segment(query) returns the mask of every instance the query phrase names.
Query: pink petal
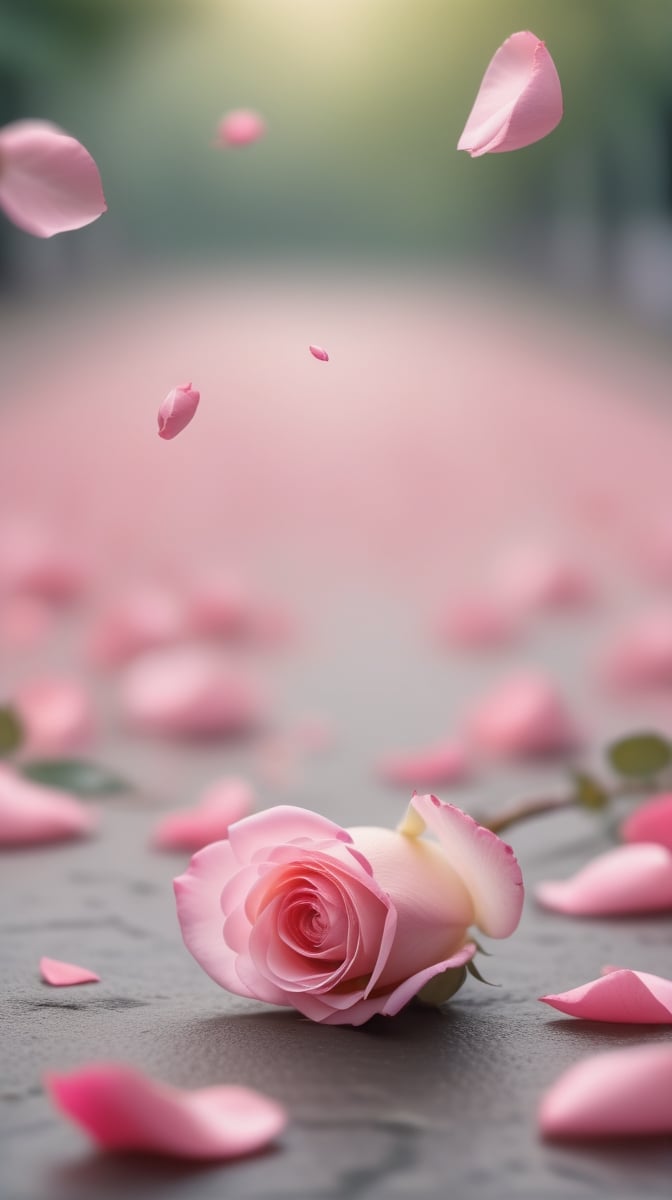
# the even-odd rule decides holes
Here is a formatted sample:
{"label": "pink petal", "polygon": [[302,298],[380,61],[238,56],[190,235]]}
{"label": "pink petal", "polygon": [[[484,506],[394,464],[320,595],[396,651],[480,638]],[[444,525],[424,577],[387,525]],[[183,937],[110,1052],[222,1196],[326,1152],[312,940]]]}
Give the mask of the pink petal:
{"label": "pink petal", "polygon": [[211,573],[191,583],[187,604],[190,626],[196,635],[206,637],[219,637],[231,640],[246,637],[252,629],[255,616],[255,609],[247,586],[241,578],[235,575],[223,573]]}
{"label": "pink petal", "polygon": [[482,702],[472,715],[470,731],[475,742],[482,750],[497,757],[533,757],[564,752],[576,746],[579,736],[562,697],[552,683],[540,675],[528,674],[513,677],[497,686]]}
{"label": "pink petal", "polygon": [[657,796],[636,808],[620,827],[621,838],[628,843],[656,843],[665,847],[672,852],[672,794]]}
{"label": "pink petal", "polygon": [[473,158],[488,153],[515,150],[529,145],[548,135],[559,123],[564,113],[560,81],[554,63],[543,42],[529,31],[512,34],[497,50],[486,71],[476,99],[458,144],[458,150],[467,150]]}
{"label": "pink petal", "polygon": [[546,609],[553,610],[581,609],[592,604],[596,597],[596,588],[592,577],[582,565],[571,558],[562,556],[549,547],[531,545],[513,548],[500,561],[495,572],[495,586],[513,608],[523,612]]}
{"label": "pink petal", "polygon": [[83,685],[73,680],[50,678],[32,680],[18,689],[14,696],[14,703],[24,723],[27,736],[26,750],[31,753],[51,755],[65,753],[81,748],[91,741],[94,733],[94,722],[90,698]]}
{"label": "pink petal", "polygon": [[412,787],[419,787],[453,783],[461,781],[468,775],[469,769],[465,750],[458,743],[447,742],[420,751],[388,755],[379,763],[379,771],[383,778],[392,783]]}
{"label": "pink petal", "polygon": [[78,141],[50,123],[36,120],[24,120],[15,122],[0,129],[0,206],[14,223],[27,232],[44,238],[88,225],[107,210],[97,166],[90,154]]}
{"label": "pink petal", "polygon": [[322,347],[310,344],[309,349],[312,356],[317,359],[324,362],[329,361],[329,356],[326,350]]}
{"label": "pink petal", "polygon": [[173,812],[159,821],[154,832],[153,843],[157,848],[184,850],[194,852],[211,843],[224,839],[231,824],[249,815],[254,807],[255,799],[253,791],[245,781],[233,778],[226,778],[209,785],[198,804],[193,807]]}
{"label": "pink petal", "polygon": [[341,842],[348,845],[354,840],[345,829],[317,813],[295,806],[277,805],[272,808],[249,817],[245,822],[234,825],[229,832],[229,841],[236,858],[243,864],[253,861],[255,854],[275,846],[289,844],[301,839],[308,839],[312,841]]}
{"label": "pink petal", "polygon": [[536,890],[536,897],[543,906],[566,914],[592,916],[621,915],[672,910],[672,853],[661,846],[650,844],[634,844],[616,848],[596,857],[574,876],[565,881],[540,883]]}
{"label": "pink petal", "polygon": [[64,604],[78,598],[84,590],[86,582],[81,563],[68,542],[40,525],[28,520],[16,520],[4,524],[0,533],[0,591],[13,595],[29,596],[55,604]]}
{"label": "pink petal", "polygon": [[196,412],[200,399],[200,393],[190,383],[176,387],[171,390],[161,403],[158,412],[158,432],[160,437],[167,440],[174,438],[189,424]]}
{"label": "pink petal", "polygon": [[270,1142],[286,1125],[286,1114],[278,1104],[257,1092],[237,1086],[218,1086],[189,1091],[163,1084],[122,1063],[92,1063],[65,1074],[50,1073],[45,1078],[45,1087],[53,1103],[71,1120],[82,1128],[104,1149],[144,1151],[184,1159],[226,1159],[252,1153]]}
{"label": "pink petal", "polygon": [[42,956],[40,960],[40,970],[43,981],[52,986],[71,986],[93,982],[99,982],[100,978],[97,974],[84,967]]}
{"label": "pink petal", "polygon": [[17,775],[7,767],[0,765],[0,846],[13,847],[70,839],[90,833],[97,822],[93,813],[68,794],[32,783]]}
{"label": "pink petal", "polygon": [[190,738],[211,737],[244,732],[259,724],[262,718],[264,706],[259,688],[239,669],[235,670],[205,650],[188,647],[153,652],[144,656],[126,668],[121,684],[121,706],[126,721],[138,731],[170,737],[174,736]]}
{"label": "pink petal", "polygon": [[659,1044],[629,1047],[589,1057],[569,1068],[544,1095],[539,1114],[540,1129],[545,1136],[553,1138],[577,1138],[634,1136],[672,1133],[672,1044]]}
{"label": "pink petal", "polygon": [[438,840],[449,863],[466,886],[474,905],[476,923],[483,932],[494,938],[508,937],[516,928],[522,911],[524,895],[522,873],[511,847],[490,831],[478,825],[471,817],[452,805],[444,804],[434,795],[413,796],[411,803],[428,828]]}
{"label": "pink petal", "polygon": [[252,110],[240,109],[231,111],[223,116],[218,126],[217,138],[220,145],[232,147],[245,146],[253,143],[261,138],[266,132],[266,124],[262,117]]}
{"label": "pink petal", "polygon": [[566,1014],[588,1020],[622,1023],[665,1024],[672,1023],[672,981],[655,975],[624,969],[610,969],[600,978],[564,993],[540,997],[543,1002]]}
{"label": "pink petal", "polygon": [[607,682],[625,688],[667,687],[672,685],[672,608],[659,608],[645,613],[626,626],[614,640],[604,656],[602,672]]}
{"label": "pink petal", "polygon": [[146,651],[170,645],[186,638],[189,632],[188,615],[184,604],[171,590],[159,585],[145,584],[129,589],[97,616],[90,637],[88,650],[90,659],[98,666],[113,667],[124,663]]}
{"label": "pink petal", "polygon": [[503,605],[489,599],[473,597],[462,600],[451,607],[440,620],[438,632],[441,639],[456,647],[472,649],[487,648],[506,644],[514,637],[516,631],[511,615]]}

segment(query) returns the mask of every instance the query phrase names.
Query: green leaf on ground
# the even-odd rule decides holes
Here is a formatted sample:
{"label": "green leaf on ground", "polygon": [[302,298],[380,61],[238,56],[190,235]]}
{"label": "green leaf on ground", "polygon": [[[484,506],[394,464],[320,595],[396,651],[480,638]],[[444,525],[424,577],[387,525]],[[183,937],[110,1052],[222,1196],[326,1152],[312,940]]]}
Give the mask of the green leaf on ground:
{"label": "green leaf on ground", "polygon": [[76,759],[40,759],[21,763],[20,771],[27,778],[41,785],[71,792],[82,797],[94,797],[120,794],[132,791],[132,786],[128,780],[106,766],[92,761]]}
{"label": "green leaf on ground", "polygon": [[672,763],[672,745],[664,736],[651,732],[643,732],[620,739],[608,746],[606,753],[612,768],[620,775],[627,778],[646,778],[653,777],[666,768]]}

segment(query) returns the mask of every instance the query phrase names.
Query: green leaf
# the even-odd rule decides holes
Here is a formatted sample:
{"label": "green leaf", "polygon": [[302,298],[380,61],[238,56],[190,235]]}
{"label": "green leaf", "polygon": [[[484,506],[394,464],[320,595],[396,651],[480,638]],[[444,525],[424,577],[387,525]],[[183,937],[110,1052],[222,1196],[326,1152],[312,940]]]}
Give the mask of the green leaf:
{"label": "green leaf", "polygon": [[502,986],[498,984],[494,984],[483,977],[472,959],[466,965],[466,970],[476,979],[487,986],[496,987]]}
{"label": "green leaf", "polygon": [[610,799],[609,794],[599,781],[587,773],[578,771],[573,773],[573,778],[575,789],[575,802],[582,807],[595,811],[604,809],[608,804]]}
{"label": "green leaf", "polygon": [[672,761],[672,746],[664,736],[656,733],[645,732],[626,737],[611,744],[606,751],[607,757],[612,767],[618,774],[627,778],[651,778],[670,765]]}
{"label": "green leaf", "polygon": [[428,981],[416,996],[417,1000],[426,1005],[437,1007],[451,999],[467,979],[467,968],[463,966],[456,968],[450,968]]}
{"label": "green leaf", "polygon": [[20,769],[22,774],[27,778],[42,785],[72,792],[79,796],[88,797],[113,795],[131,791],[132,787],[129,781],[105,766],[91,761],[74,759],[41,759],[22,763]]}
{"label": "green leaf", "polygon": [[24,725],[18,713],[9,705],[0,706],[0,758],[7,757],[20,748],[24,739]]}

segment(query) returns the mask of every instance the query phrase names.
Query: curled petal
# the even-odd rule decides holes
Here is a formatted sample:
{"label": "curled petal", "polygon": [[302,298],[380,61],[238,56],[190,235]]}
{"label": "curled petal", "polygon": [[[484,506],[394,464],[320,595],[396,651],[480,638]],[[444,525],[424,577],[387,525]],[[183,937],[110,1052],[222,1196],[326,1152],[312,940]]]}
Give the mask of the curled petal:
{"label": "curled petal", "polygon": [[324,362],[329,361],[329,354],[325,349],[319,346],[310,344],[309,349],[312,356],[320,361]]}
{"label": "curled petal", "polygon": [[244,109],[238,109],[226,113],[219,122],[217,133],[217,141],[221,146],[237,147],[250,145],[260,139],[266,133],[266,124],[262,117],[252,110]]}
{"label": "curled petal", "polygon": [[655,975],[626,969],[609,969],[602,977],[564,993],[540,997],[543,1002],[563,1013],[588,1020],[619,1023],[672,1024],[672,981]]}
{"label": "curled petal", "polygon": [[211,843],[224,839],[231,824],[249,815],[254,806],[254,795],[250,786],[243,780],[228,778],[216,782],[210,785],[197,805],[171,813],[162,819],[156,826],[152,841],[157,848],[183,850],[194,852]]}
{"label": "curled petal", "polygon": [[190,423],[196,412],[200,399],[200,392],[193,388],[190,382],[171,390],[163,400],[158,411],[158,435],[165,440],[170,440],[179,434]]}
{"label": "curled petal", "polygon": [[421,788],[434,785],[455,783],[463,780],[469,773],[466,752],[461,746],[453,742],[447,742],[420,751],[389,755],[379,763],[379,771],[383,778],[392,783],[404,786]]}
{"label": "curled petal", "polygon": [[122,1063],[91,1063],[69,1073],[49,1073],[45,1078],[45,1087],[55,1106],[107,1151],[142,1151],[190,1160],[226,1159],[255,1152],[272,1140],[286,1125],[286,1114],[278,1104],[257,1092],[242,1087],[218,1086],[189,1091],[163,1084]]}
{"label": "curled petal", "polygon": [[620,830],[622,839],[627,843],[655,843],[663,846],[672,852],[672,794],[666,794],[654,798],[636,808],[623,823]]}
{"label": "curled petal", "polygon": [[563,112],[561,85],[555,65],[544,43],[530,31],[514,33],[497,50],[486,71],[476,99],[458,144],[458,150],[468,151],[473,158],[487,153],[508,151],[523,148],[547,136],[560,122]]}
{"label": "curled petal", "polygon": [[514,677],[497,686],[481,703],[471,716],[470,729],[473,739],[482,750],[497,757],[526,758],[562,753],[574,747],[579,740],[579,734],[562,697],[551,682],[536,674],[527,674]]}
{"label": "curled petal", "polygon": [[0,767],[0,847],[15,847],[70,839],[89,834],[96,825],[96,816],[67,793],[28,782],[6,767]]}
{"label": "curled petal", "polygon": [[100,976],[87,968],[42,956],[40,960],[40,971],[43,981],[52,986],[71,986],[100,981]]}
{"label": "curled petal", "polygon": [[249,730],[261,721],[264,707],[261,692],[252,680],[241,672],[228,666],[206,651],[191,647],[158,651],[144,656],[127,667],[121,683],[121,702],[124,715],[129,725],[139,731],[170,737],[196,738],[228,735]]}
{"label": "curled petal", "polygon": [[94,721],[90,698],[83,685],[74,680],[50,678],[32,680],[18,689],[14,697],[15,705],[24,723],[29,752],[48,755],[65,753],[81,748],[89,743],[94,733]]}
{"label": "curled petal", "polygon": [[23,120],[7,125],[0,130],[0,206],[14,223],[28,233],[45,238],[88,225],[106,211],[106,204],[96,163],[86,149],[74,138],[47,121]]}
{"label": "curled petal", "polygon": [[306,842],[340,842],[350,845],[353,839],[345,829],[317,813],[295,806],[277,805],[272,808],[249,817],[245,822],[232,826],[229,835],[229,840],[235,856],[242,863],[250,862],[260,853],[277,846]]}
{"label": "curled petal", "polygon": [[429,830],[438,839],[446,859],[464,883],[474,904],[475,922],[482,931],[493,938],[507,937],[515,930],[520,920],[524,896],[522,874],[512,849],[492,832],[478,825],[473,819],[456,807],[443,803],[433,795],[413,796],[411,804]]}
{"label": "curled petal", "polygon": [[550,1138],[579,1138],[635,1136],[672,1133],[672,1046],[668,1044],[629,1047],[590,1057],[574,1065],[562,1075],[544,1096],[539,1113],[541,1133]]}
{"label": "curled petal", "polygon": [[537,886],[536,897],[543,906],[565,914],[593,916],[623,915],[672,910],[672,853],[662,846],[651,844],[634,844],[619,847],[596,857],[574,876],[564,881],[542,883]]}

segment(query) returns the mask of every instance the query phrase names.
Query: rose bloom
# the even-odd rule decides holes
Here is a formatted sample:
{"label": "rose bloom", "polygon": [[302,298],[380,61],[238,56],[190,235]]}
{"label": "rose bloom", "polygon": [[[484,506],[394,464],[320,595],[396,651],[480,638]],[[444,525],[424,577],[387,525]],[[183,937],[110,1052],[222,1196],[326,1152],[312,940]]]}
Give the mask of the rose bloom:
{"label": "rose bloom", "polygon": [[[361,1025],[376,1014],[395,1015],[434,977],[463,966],[477,950],[467,931],[472,925],[493,938],[507,937],[517,928],[523,903],[522,874],[511,848],[458,809],[429,795],[414,797],[400,829],[362,828],[347,830],[308,810],[282,805],[232,824],[227,839],[209,845],[194,856],[186,873],[175,881],[178,915],[186,946],[209,975],[230,992],[278,1005],[293,1006],[310,1019],[327,1024]],[[436,840],[419,836],[427,829]]]}

